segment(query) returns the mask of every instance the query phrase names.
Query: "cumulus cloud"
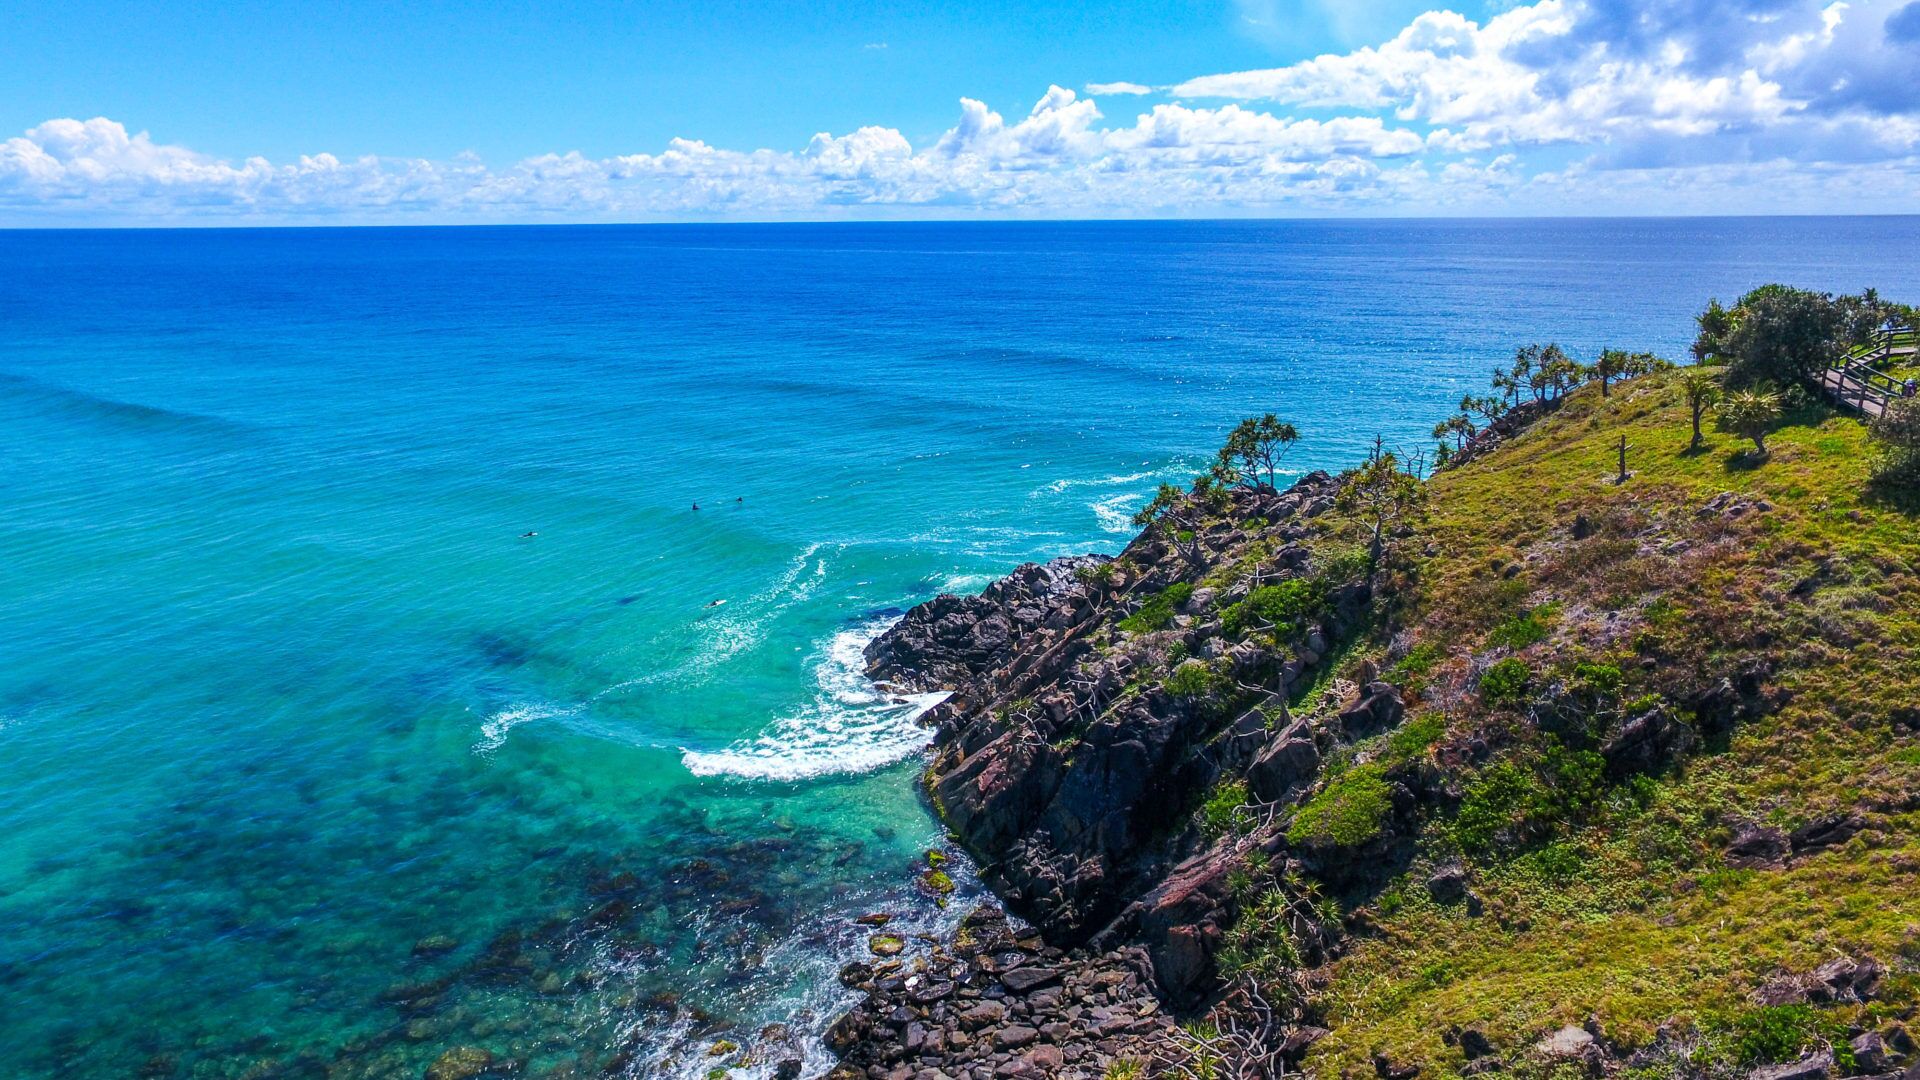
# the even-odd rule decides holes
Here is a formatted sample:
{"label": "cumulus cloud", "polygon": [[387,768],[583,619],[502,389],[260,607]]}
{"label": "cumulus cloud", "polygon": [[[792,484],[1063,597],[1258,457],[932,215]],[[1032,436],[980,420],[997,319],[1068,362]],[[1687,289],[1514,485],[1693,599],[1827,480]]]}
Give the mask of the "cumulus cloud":
{"label": "cumulus cloud", "polygon": [[1109,118],[1097,103],[1156,91],[1134,82],[1091,83],[1085,96],[1055,85],[1022,115],[966,97],[949,129],[917,146],[892,126],[819,133],[797,150],[736,150],[682,137],[656,151],[603,157],[557,152],[494,167],[469,156],[447,161],[314,154],[287,161],[216,159],[103,118],[50,120],[0,144],[0,219],[8,222],[234,220],[631,220],[745,217],[1451,212],[1920,210],[1920,0],[1534,0],[1477,22],[1450,11],[1424,11],[1376,44],[1269,69],[1197,76],[1170,89],[1174,100]]}
{"label": "cumulus cloud", "polygon": [[1661,153],[1672,158],[1750,160],[1756,153],[1816,149],[1840,132],[1862,140],[1877,159],[1909,157],[1919,149],[1907,120],[1920,113],[1920,52],[1902,43],[1908,19],[1920,25],[1920,7],[1867,0],[1822,3],[1797,0],[1543,0],[1498,14],[1481,24],[1449,11],[1425,12],[1385,43],[1277,68],[1195,77],[1172,88],[1175,95],[1387,112],[1400,122],[1448,128],[1434,146],[1464,152],[1495,147],[1600,144],[1625,149],[1615,161]]}

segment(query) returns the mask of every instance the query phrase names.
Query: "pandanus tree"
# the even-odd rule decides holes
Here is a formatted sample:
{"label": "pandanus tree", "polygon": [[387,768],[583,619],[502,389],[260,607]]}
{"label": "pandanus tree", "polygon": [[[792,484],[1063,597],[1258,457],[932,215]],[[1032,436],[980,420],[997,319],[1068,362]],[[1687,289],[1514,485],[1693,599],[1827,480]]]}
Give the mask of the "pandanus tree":
{"label": "pandanus tree", "polygon": [[1694,367],[1686,370],[1680,376],[1680,386],[1691,418],[1692,432],[1688,450],[1698,450],[1703,443],[1702,424],[1706,414],[1720,400],[1721,388],[1717,374],[1711,370]]}
{"label": "pandanus tree", "polygon": [[1720,424],[1726,431],[1753,440],[1756,455],[1766,455],[1765,438],[1783,415],[1779,395],[1767,391],[1747,390],[1729,394],[1717,405]]}
{"label": "pandanus tree", "polygon": [[1275,414],[1269,413],[1261,417],[1244,419],[1230,433],[1218,456],[1218,465],[1225,470],[1216,472],[1216,476],[1235,478],[1253,488],[1276,489],[1278,471],[1287,454],[1299,438],[1298,430],[1290,423],[1279,420]]}
{"label": "pandanus tree", "polygon": [[1172,484],[1162,483],[1151,501],[1134,516],[1133,523],[1137,526],[1158,530],[1184,561],[1196,568],[1205,567],[1205,553],[1198,534],[1205,521],[1207,509],[1218,502],[1221,490],[1213,476],[1197,478],[1191,493]]}
{"label": "pandanus tree", "polygon": [[1414,519],[1424,506],[1425,492],[1422,483],[1404,470],[1395,454],[1384,448],[1382,440],[1377,438],[1367,461],[1346,475],[1336,499],[1336,507],[1360,522],[1369,532],[1369,567],[1377,567],[1387,547],[1388,539],[1401,525]]}

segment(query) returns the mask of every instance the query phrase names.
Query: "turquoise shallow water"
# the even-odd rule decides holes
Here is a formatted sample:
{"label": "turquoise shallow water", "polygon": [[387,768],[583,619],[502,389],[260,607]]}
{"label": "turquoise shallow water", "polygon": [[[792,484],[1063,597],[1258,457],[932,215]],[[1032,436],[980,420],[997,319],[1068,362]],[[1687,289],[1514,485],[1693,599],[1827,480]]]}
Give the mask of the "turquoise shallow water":
{"label": "turquoise shallow water", "polygon": [[943,589],[974,589],[1023,560],[1123,544],[1128,513],[1157,481],[1189,473],[1242,413],[1274,408],[1302,426],[1301,468],[1350,462],[1376,431],[1411,442],[1522,341],[1683,351],[1697,307],[1767,280],[1920,297],[1916,219],[708,227],[0,234],[0,940],[0,1040],[8,1076],[414,1076],[450,1046],[481,1045],[537,1074],[704,1074],[713,1031],[783,1020],[814,1032],[841,998],[830,973],[863,945],[849,917],[882,908],[928,929],[948,918],[912,888],[915,857],[940,836],[912,789],[921,701],[888,699],[858,678],[858,648],[902,608]]}

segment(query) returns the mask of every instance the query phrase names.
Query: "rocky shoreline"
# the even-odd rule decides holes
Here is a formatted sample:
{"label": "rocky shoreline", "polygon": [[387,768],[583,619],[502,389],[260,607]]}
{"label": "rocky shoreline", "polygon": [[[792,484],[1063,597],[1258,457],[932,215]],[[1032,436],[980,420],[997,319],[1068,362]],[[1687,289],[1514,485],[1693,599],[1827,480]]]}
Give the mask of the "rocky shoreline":
{"label": "rocky shoreline", "polygon": [[[1370,596],[1366,580],[1342,581],[1327,591],[1322,618],[1302,628],[1285,650],[1232,644],[1221,639],[1219,621],[1195,617],[1219,602],[1242,600],[1255,588],[1310,575],[1318,520],[1333,508],[1337,482],[1314,472],[1283,492],[1260,488],[1231,493],[1233,523],[1211,527],[1197,542],[1212,563],[1229,565],[1256,544],[1271,548],[1252,580],[1187,589],[1181,603],[1140,616],[1143,601],[1204,575],[1151,529],[1117,557],[1079,556],[1021,567],[974,598],[943,595],[914,609],[866,651],[872,678],[907,691],[953,691],[926,719],[936,727],[935,757],[924,778],[935,807],[1007,909],[1034,928],[1022,936],[991,904],[973,913],[953,938],[907,964],[850,965],[842,979],[868,996],[832,1028],[828,1042],[843,1059],[835,1078],[1058,1076],[1161,1075],[1184,1058],[1182,1034],[1168,1012],[1193,1009],[1219,990],[1213,956],[1235,911],[1229,877],[1251,852],[1282,853],[1272,826],[1250,836],[1212,837],[1189,822],[1195,802],[1224,777],[1242,775],[1262,793],[1282,798],[1312,778],[1324,743],[1392,726],[1403,709],[1390,686],[1327,685],[1318,715],[1290,717],[1287,694],[1318,678],[1332,645],[1360,619]],[[1263,686],[1230,714],[1141,680],[1140,674],[1169,666],[1192,657]],[[1263,1032],[1292,1057],[1312,1041],[1313,1028]]]}
{"label": "rocky shoreline", "polygon": [[[1023,566],[974,597],[943,595],[916,607],[866,649],[868,676],[901,692],[951,692],[925,719],[936,731],[924,792],[999,902],[976,909],[947,941],[843,970],[841,981],[865,997],[829,1029],[835,1080],[987,1080],[998,1077],[1279,1077],[1334,1057],[1332,1074],[1410,1080],[1418,1075],[1667,1076],[1692,1080],[1817,1080],[1850,1075],[1920,1080],[1907,1010],[1884,1005],[1891,967],[1856,948],[1760,973],[1735,1011],[1671,1017],[1621,1037],[1592,1015],[1509,1029],[1474,1015],[1432,1030],[1420,1056],[1397,1056],[1340,1034],[1328,994],[1346,957],[1380,939],[1381,922],[1410,907],[1440,925],[1525,935],[1533,924],[1488,870],[1530,853],[1601,805],[1642,805],[1690,759],[1725,747],[1735,729],[1780,710],[1778,637],[1721,638],[1712,653],[1669,645],[1645,613],[1668,619],[1667,594],[1752,542],[1774,505],[1726,491],[1650,511],[1646,503],[1566,512],[1517,541],[1502,535],[1447,583],[1469,603],[1410,612],[1422,565],[1446,564],[1444,548],[1410,524],[1369,522],[1335,477],[1316,471],[1286,488],[1201,483],[1116,557],[1080,556]],[[1710,827],[1676,839],[1697,882],[1782,870],[1854,841],[1866,827],[1859,813],[1827,814],[1785,831],[1718,809]],[[1558,401],[1516,409],[1471,440],[1449,468],[1482,461],[1562,410]],[[1640,559],[1635,622],[1613,609],[1605,560]],[[1585,500],[1618,490],[1579,480]]]}

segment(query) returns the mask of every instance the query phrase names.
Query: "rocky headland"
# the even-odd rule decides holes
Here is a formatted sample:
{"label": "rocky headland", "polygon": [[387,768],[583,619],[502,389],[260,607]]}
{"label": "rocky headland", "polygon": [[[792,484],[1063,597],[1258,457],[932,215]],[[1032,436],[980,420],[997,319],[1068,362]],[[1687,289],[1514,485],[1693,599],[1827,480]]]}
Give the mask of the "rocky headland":
{"label": "rocky headland", "polygon": [[[1369,1075],[1389,1080],[1506,1071],[1527,1075],[1748,1076],[1779,1080],[1896,1073],[1909,1061],[1920,935],[1920,848],[1911,825],[1920,800],[1912,638],[1920,544],[1903,509],[1870,494],[1856,421],[1813,405],[1788,422],[1762,466],[1719,448],[1692,452],[1679,375],[1659,371],[1519,409],[1473,437],[1430,479],[1388,466],[1302,476],[1283,489],[1228,474],[1180,495],[1118,557],[1082,556],[1022,567],[975,597],[941,596],[915,608],[866,652],[872,677],[908,692],[947,690],[924,783],[933,806],[1001,902],[972,912],[949,941],[847,967],[841,980],[866,995],[827,1035],[843,1078]],[[1639,465],[1623,484],[1612,459],[1625,434]]]}

